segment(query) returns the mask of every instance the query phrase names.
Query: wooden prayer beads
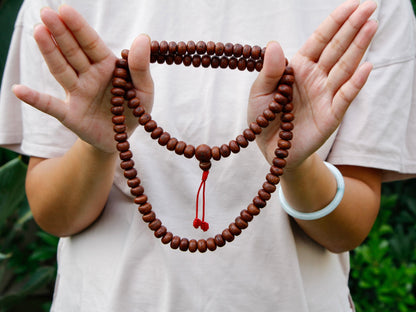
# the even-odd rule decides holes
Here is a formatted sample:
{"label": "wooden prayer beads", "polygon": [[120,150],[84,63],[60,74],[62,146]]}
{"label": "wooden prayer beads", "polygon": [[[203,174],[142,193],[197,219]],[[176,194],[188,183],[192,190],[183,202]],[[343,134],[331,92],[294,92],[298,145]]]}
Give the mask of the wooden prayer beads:
{"label": "wooden prayer beads", "polygon": [[[267,203],[280,180],[291,145],[294,116],[292,112],[292,86],[294,82],[294,76],[293,69],[287,66],[277,88],[274,99],[262,113],[238,136],[227,144],[211,147],[205,144],[194,146],[178,140],[158,126],[156,121],[146,112],[135,92],[130,77],[128,66],[128,50],[122,50],[122,59],[117,60],[115,69],[113,74],[112,105],[114,137],[117,149],[120,153],[121,165],[126,179],[143,220],[154,233],[155,237],[161,239],[162,244],[170,244],[171,249],[178,249],[182,251],[199,252],[213,251],[234,240],[240,234]],[[218,161],[240,151],[252,141],[280,114],[280,126],[279,139],[270,171],[266,175],[266,180],[252,201],[222,233],[208,239],[190,240],[173,235],[156,216],[137,175],[137,171],[134,167],[133,154],[130,148],[125,122],[124,105],[125,101],[138,121],[150,135],[152,139],[157,140],[159,144],[174,152],[187,158],[197,158],[200,168],[205,172],[211,168],[211,159]],[[218,67],[254,71],[261,71],[265,50],[257,46],[225,44],[211,42],[171,42],[163,41],[159,43],[154,40],[151,44],[151,62],[190,65],[216,68]]]}

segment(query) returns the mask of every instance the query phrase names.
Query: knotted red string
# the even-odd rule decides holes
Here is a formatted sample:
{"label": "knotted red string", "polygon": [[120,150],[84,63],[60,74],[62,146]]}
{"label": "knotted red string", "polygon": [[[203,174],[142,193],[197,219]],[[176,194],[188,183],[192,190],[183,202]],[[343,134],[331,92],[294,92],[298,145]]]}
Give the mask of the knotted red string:
{"label": "knotted red string", "polygon": [[[205,186],[206,182],[209,172],[208,170],[204,171],[203,170],[202,180],[197,193],[196,202],[196,216],[193,222],[193,226],[196,228],[201,227],[202,231],[206,231],[209,229],[209,225],[205,220]],[[202,220],[198,218],[199,208],[199,195],[202,187],[203,191],[202,192],[203,201],[202,218]]]}

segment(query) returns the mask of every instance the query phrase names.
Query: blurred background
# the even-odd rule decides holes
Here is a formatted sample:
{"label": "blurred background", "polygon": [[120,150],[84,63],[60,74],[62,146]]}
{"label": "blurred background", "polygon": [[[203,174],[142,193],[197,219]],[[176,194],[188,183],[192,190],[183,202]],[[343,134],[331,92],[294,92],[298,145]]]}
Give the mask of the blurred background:
{"label": "blurred background", "polygon": [[[351,273],[350,286],[357,312],[405,312],[416,311],[416,179],[383,184],[380,214],[370,234],[364,243],[351,253]],[[33,220],[24,191],[24,183],[27,166],[27,157],[0,148],[0,312],[27,311],[35,312],[49,311],[52,297],[56,270],[56,250],[58,239],[42,231]],[[22,0],[0,0],[0,71],[2,75],[16,16]],[[416,12],[415,0],[408,0],[412,2],[414,12]]]}

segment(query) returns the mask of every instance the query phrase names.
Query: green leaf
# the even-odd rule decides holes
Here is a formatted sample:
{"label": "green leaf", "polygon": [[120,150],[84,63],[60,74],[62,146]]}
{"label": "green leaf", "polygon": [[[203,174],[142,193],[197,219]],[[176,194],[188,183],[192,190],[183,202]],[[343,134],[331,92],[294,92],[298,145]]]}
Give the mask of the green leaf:
{"label": "green leaf", "polygon": [[59,238],[48,233],[42,231],[38,231],[36,235],[44,242],[48,245],[49,245],[55,248],[58,244]]}

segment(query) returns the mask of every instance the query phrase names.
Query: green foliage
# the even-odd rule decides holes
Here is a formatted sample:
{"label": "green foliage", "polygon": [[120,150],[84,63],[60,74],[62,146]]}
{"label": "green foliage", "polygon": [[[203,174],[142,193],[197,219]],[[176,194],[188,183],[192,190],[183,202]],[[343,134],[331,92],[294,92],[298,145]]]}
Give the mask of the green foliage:
{"label": "green foliage", "polygon": [[393,311],[405,312],[410,311],[416,311],[416,227],[416,198],[413,193],[416,186],[416,180],[411,180],[404,182],[396,182],[384,186],[381,204],[380,213],[373,228],[364,244],[357,248],[351,255],[351,271],[350,286],[353,298],[358,312]]}
{"label": "green foliage", "polygon": [[0,269],[0,312],[11,311],[47,311],[50,305],[52,289],[56,273],[56,250],[58,239],[40,230],[34,221],[27,202],[24,189],[25,178],[27,166],[22,157],[0,148]]}

